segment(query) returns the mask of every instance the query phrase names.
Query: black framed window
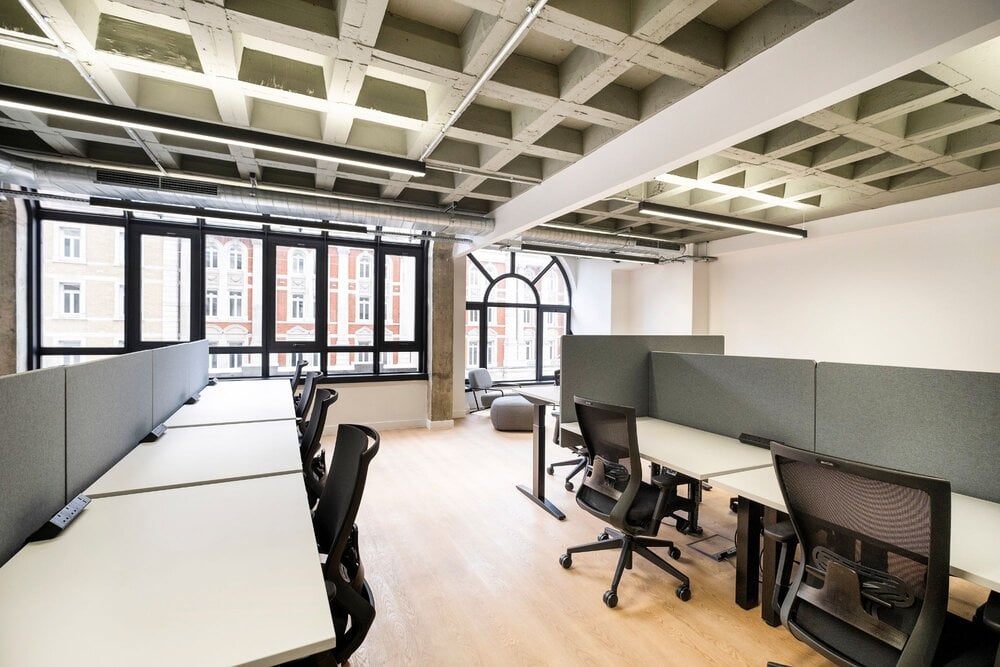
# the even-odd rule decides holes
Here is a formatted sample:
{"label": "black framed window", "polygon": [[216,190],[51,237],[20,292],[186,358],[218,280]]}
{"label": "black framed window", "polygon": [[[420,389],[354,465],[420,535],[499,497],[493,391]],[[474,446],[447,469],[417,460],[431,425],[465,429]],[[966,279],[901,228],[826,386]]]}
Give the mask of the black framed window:
{"label": "black framed window", "polygon": [[31,368],[77,362],[204,337],[210,342],[210,373],[220,377],[270,377],[291,374],[300,358],[307,361],[309,370],[320,370],[345,380],[426,376],[426,239],[389,241],[379,237],[342,238],[323,231],[196,218],[168,219],[73,204],[32,202],[31,209],[29,269],[32,297],[29,331]]}
{"label": "black framed window", "polygon": [[483,249],[467,257],[466,347],[467,370],[478,367],[487,368],[495,381],[541,381],[553,378],[561,358],[561,336],[570,333],[571,293],[567,274],[559,261],[551,256]]}

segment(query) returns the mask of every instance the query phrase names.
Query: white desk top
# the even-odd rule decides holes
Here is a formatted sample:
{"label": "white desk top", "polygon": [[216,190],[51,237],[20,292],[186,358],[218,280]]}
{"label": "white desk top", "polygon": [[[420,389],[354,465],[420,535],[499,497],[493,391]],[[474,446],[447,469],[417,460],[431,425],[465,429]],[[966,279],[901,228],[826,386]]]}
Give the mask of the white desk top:
{"label": "white desk top", "polygon": [[248,422],[256,422],[295,418],[294,406],[289,382],[285,379],[220,382],[216,385],[205,387],[201,392],[201,399],[197,403],[183,406],[165,422],[168,428]]}
{"label": "white desk top", "polygon": [[302,469],[296,428],[293,420],[275,421],[169,429],[157,442],[141,443],[84,492],[92,498],[242,479],[285,473],[300,473]]}
{"label": "white desk top", "polygon": [[295,475],[279,476],[96,499],[59,538],[27,545],[0,569],[0,665],[192,665],[275,664],[334,647],[335,637],[302,480]]}
{"label": "white desk top", "polygon": [[[950,574],[1000,592],[1000,560],[996,557],[1000,549],[1000,504],[953,493],[950,559]],[[773,466],[761,469],[711,478],[713,484],[782,512],[786,510]]]}
{"label": "white desk top", "polygon": [[[769,450],[741,443],[736,439],[649,417],[639,417],[637,421],[637,434],[642,458],[695,478],[703,480],[718,475],[772,465]],[[562,427],[579,434],[578,423],[562,424]]]}
{"label": "white desk top", "polygon": [[538,386],[519,387],[517,390],[519,394],[534,402],[544,403],[557,406],[560,402],[560,395],[561,387],[550,385],[536,385]]}

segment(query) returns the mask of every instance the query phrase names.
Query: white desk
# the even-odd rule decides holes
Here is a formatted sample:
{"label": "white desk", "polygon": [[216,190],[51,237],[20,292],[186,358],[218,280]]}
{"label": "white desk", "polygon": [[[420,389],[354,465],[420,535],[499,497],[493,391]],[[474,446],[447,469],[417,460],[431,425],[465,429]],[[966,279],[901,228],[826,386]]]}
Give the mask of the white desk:
{"label": "white desk", "polygon": [[558,405],[560,398],[560,387],[552,385],[539,385],[535,386],[517,388],[517,392],[533,405],[533,472],[532,485],[530,489],[524,485],[517,485],[517,489],[553,516],[560,520],[565,519],[565,514],[550,501],[545,498],[545,448],[547,440],[545,432],[546,409],[547,405]]}
{"label": "white desk", "polygon": [[[736,439],[649,417],[641,417],[636,420],[638,442],[642,458],[700,480],[719,475],[772,465],[769,450],[741,443]],[[564,424],[562,428],[580,434],[578,423]]]}
{"label": "white desk", "polygon": [[302,480],[290,474],[263,478],[96,499],[62,535],[51,541],[28,544],[0,569],[0,665],[191,665],[276,664],[334,647],[335,637]]}
{"label": "white desk", "polygon": [[302,473],[297,430],[293,420],[277,421],[246,423],[170,429],[155,442],[140,444],[86,490],[85,494],[93,498],[289,473]]}
{"label": "white desk", "polygon": [[[953,493],[951,497],[952,507],[950,557],[950,574],[1000,592],[1000,559],[996,558],[1000,550],[1000,504]],[[760,508],[785,513],[786,509],[773,466],[760,469],[715,477],[710,480],[714,485],[731,491],[740,497],[737,544],[746,544],[747,554],[741,548],[737,554],[737,601],[745,608],[752,608],[757,602],[756,578],[757,564],[755,560],[759,548]],[[766,603],[769,599],[774,575],[772,562],[774,546],[765,541],[764,588],[763,597]],[[741,559],[746,559],[745,568],[755,574],[746,581],[740,582]],[[768,622],[777,622],[770,610],[770,604],[763,604],[762,614]],[[764,520],[773,520],[774,514]]]}
{"label": "white desk", "polygon": [[269,380],[223,381],[214,386],[205,387],[201,392],[201,398],[197,403],[183,406],[165,422],[168,428],[173,428],[247,422],[259,422],[295,418],[291,389],[288,380]]}

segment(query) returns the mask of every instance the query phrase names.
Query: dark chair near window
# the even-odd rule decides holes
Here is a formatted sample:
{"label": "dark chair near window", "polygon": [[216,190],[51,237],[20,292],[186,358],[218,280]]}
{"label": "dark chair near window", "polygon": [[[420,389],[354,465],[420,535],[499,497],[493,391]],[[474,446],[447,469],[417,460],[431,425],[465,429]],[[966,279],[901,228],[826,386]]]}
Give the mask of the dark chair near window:
{"label": "dark chair near window", "polygon": [[325,486],[313,517],[314,527],[318,549],[327,556],[323,569],[336,637],[336,647],[331,654],[338,664],[346,662],[362,643],[375,617],[373,593],[365,579],[358,541],[358,529],[355,522],[362,498],[370,463],[379,450],[379,433],[369,426],[341,424],[338,430],[328,482]]}
{"label": "dark chair near window", "polygon": [[[309,364],[306,360],[302,359],[296,363],[294,373],[290,381],[291,387],[293,395],[301,379],[303,369]],[[298,403],[299,397],[298,396],[293,396],[293,399]]]}
{"label": "dark chair near window", "polygon": [[607,607],[616,607],[618,600],[617,589],[625,569],[631,569],[633,554],[639,554],[680,581],[675,594],[686,602],[692,596],[688,577],[651,550],[656,547],[666,547],[670,558],[680,558],[680,551],[672,541],[655,538],[662,520],[684,504],[684,499],[677,495],[677,485],[689,482],[686,477],[667,474],[654,476],[651,484],[643,482],[634,408],[604,404],[575,396],[575,409],[590,463],[576,497],[578,505],[591,514],[610,524],[594,543],[569,548],[560,558],[560,563],[565,569],[571,567],[573,553],[618,549],[620,553],[610,588],[603,596]]}
{"label": "dark chair near window", "polygon": [[490,407],[495,399],[500,397],[506,395],[503,390],[494,388],[494,384],[490,373],[486,369],[479,368],[469,370],[468,375],[469,388],[473,396],[476,407],[476,411],[482,410]]}
{"label": "dark chair near window", "polygon": [[794,636],[839,665],[1000,665],[996,634],[987,627],[990,623],[999,632],[1000,598],[995,592],[974,623],[947,613],[951,510],[950,483],[945,480],[881,468],[772,444],[772,455],[793,531],[769,528],[769,533],[784,542],[780,559],[787,564],[794,555],[796,537],[802,548],[802,562],[789,580],[778,582],[775,598],[780,602],[782,622]]}
{"label": "dark chair near window", "polygon": [[305,373],[305,378],[303,382],[303,388],[299,399],[295,406],[295,414],[300,433],[304,430],[306,423],[318,385],[318,381],[322,378],[322,373],[315,371]]}
{"label": "dark chair near window", "polygon": [[321,496],[326,476],[326,468],[324,456],[322,449],[322,437],[327,418],[328,410],[331,405],[337,401],[339,394],[335,390],[321,389],[316,392],[314,403],[309,420],[300,439],[300,452],[306,488],[310,506],[314,505]]}
{"label": "dark chair near window", "polygon": [[566,476],[564,486],[567,491],[574,491],[573,478],[586,468],[588,460],[586,446],[582,438],[574,433],[568,431],[565,435],[561,434],[561,420],[559,411],[554,410],[553,415],[555,419],[553,438],[554,443],[571,451],[575,457],[565,460],[551,463],[547,467],[548,474],[553,475],[556,467],[573,466],[571,472]]}

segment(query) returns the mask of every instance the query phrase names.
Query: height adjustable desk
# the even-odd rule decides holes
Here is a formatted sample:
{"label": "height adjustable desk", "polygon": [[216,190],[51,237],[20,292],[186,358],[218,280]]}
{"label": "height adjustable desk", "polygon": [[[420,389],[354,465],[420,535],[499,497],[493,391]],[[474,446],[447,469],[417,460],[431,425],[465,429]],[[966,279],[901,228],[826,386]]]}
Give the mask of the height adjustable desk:
{"label": "height adjustable desk", "polygon": [[[763,590],[758,592],[757,570],[761,536],[761,515],[766,522],[774,521],[778,512],[785,513],[786,509],[773,466],[732,474],[712,477],[712,483],[737,494],[740,498],[739,503],[736,599],[738,604],[745,609],[753,608],[762,597],[762,618],[773,626],[780,622],[771,606],[776,570],[776,544],[764,539]],[[959,494],[953,493],[951,497],[952,509],[951,524],[950,575],[1000,592],[1000,559],[996,558],[1000,550],[1000,504]],[[739,574],[741,570],[751,573],[741,579]]]}
{"label": "height adjustable desk", "polygon": [[236,480],[302,471],[297,430],[293,420],[270,421],[168,429],[157,441],[140,444],[90,486],[84,493],[93,498]]}
{"label": "height adjustable desk", "polygon": [[183,665],[278,664],[334,647],[335,635],[301,476],[277,476],[95,499],[69,527],[55,539],[26,545],[0,569],[0,665]]}
{"label": "height adjustable desk", "polygon": [[204,387],[199,402],[188,405],[184,405],[165,422],[167,428],[173,428],[249,422],[260,422],[296,418],[291,390],[286,379],[219,382],[216,386]]}
{"label": "height adjustable desk", "polygon": [[565,514],[550,501],[545,498],[545,451],[546,441],[545,428],[546,406],[551,405],[558,405],[560,400],[560,387],[552,385],[543,385],[518,388],[518,393],[533,404],[533,459],[532,488],[528,489],[525,485],[517,485],[518,490],[559,520],[565,519]]}
{"label": "height adjustable desk", "polygon": [[[769,450],[741,443],[737,439],[649,417],[641,417],[636,420],[637,434],[640,454],[643,459],[701,481],[720,475],[770,466],[771,458]],[[697,501],[691,514],[689,532],[698,532]],[[580,434],[578,423],[563,424],[562,428]],[[700,501],[701,485],[693,485],[693,500]]]}

